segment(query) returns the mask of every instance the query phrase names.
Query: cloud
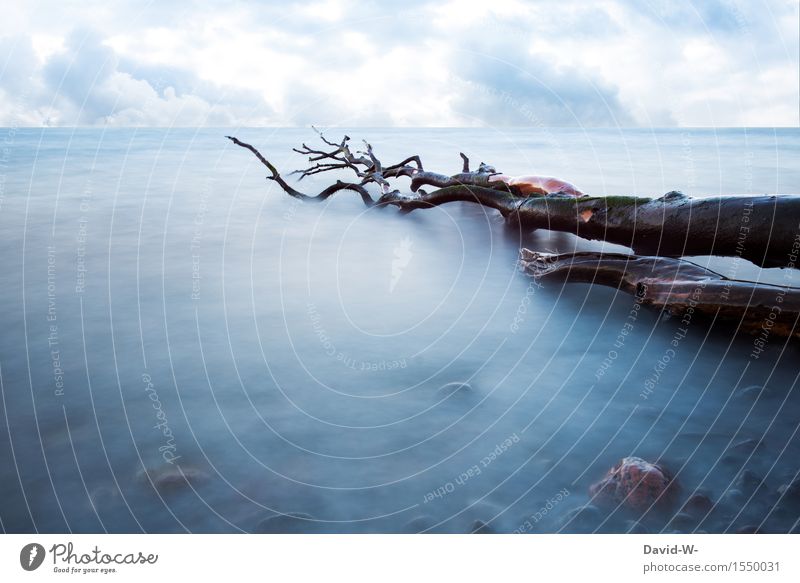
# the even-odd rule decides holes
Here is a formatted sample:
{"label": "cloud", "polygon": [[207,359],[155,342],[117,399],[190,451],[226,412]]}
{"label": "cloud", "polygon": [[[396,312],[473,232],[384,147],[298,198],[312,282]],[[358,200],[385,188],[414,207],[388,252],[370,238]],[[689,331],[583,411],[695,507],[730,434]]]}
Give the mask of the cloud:
{"label": "cloud", "polygon": [[251,4],[233,0],[211,8],[201,3],[108,3],[87,0],[79,24],[70,5],[54,1],[34,10],[18,3],[0,26],[0,124],[43,125],[319,125],[503,126],[508,125],[592,126],[705,125],[797,125],[798,6],[791,0],[676,2],[665,0],[610,0],[596,4],[564,0],[412,1],[398,5],[337,0]]}
{"label": "cloud", "polygon": [[169,66],[139,65],[127,58],[120,58],[96,30],[78,28],[65,37],[64,50],[57,52],[43,62],[38,62],[29,39],[1,44],[0,48],[8,51],[8,62],[12,64],[0,78],[0,88],[14,105],[5,112],[4,124],[82,126],[104,125],[117,126],[234,126],[240,118],[264,121],[271,109],[256,95],[246,91],[230,91],[199,79],[192,71]]}

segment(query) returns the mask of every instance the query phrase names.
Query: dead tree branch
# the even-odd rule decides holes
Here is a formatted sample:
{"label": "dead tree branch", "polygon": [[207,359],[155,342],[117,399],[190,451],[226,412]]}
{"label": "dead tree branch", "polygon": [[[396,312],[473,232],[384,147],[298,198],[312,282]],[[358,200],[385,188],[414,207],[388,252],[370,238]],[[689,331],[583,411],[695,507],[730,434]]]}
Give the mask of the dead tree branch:
{"label": "dead tree branch", "polygon": [[568,282],[590,283],[613,287],[636,296],[642,304],[681,317],[712,319],[731,322],[743,331],[752,334],[760,334],[766,329],[772,335],[783,337],[800,337],[800,289],[731,279],[688,261],[672,258],[591,252],[556,255],[521,249],[520,267],[535,279],[555,279]]}
{"label": "dead tree branch", "polygon": [[[384,166],[369,143],[365,142],[365,150],[354,152],[349,145],[350,137],[346,136],[337,144],[315,129],[323,142],[333,150],[319,150],[303,145],[295,151],[308,156],[312,166],[298,172],[301,178],[331,171],[353,171],[357,182],[336,182],[316,195],[306,195],[287,183],[272,164],[254,147],[228,135],[233,143],[251,151],[270,171],[268,178],[278,183],[287,194],[305,200],[320,201],[343,189],[358,192],[367,206],[396,206],[404,213],[456,201],[473,202],[499,211],[511,225],[527,230],[543,229],[568,232],[587,239],[597,239],[630,247],[636,254],[675,257],[699,255],[740,256],[761,267],[796,267],[800,247],[800,195],[724,196],[695,199],[674,191],[658,198],[626,196],[589,197],[560,180],[537,177],[510,177],[499,174],[494,167],[481,162],[476,171],[469,171],[469,159],[462,153],[462,172],[450,176],[424,170],[420,156],[413,155],[396,164]],[[411,178],[410,193],[391,190],[389,180],[403,176]],[[373,182],[380,187],[380,197],[375,201],[365,187]],[[433,186],[437,189],[427,193],[421,186]],[[564,189],[554,194],[549,190]]]}

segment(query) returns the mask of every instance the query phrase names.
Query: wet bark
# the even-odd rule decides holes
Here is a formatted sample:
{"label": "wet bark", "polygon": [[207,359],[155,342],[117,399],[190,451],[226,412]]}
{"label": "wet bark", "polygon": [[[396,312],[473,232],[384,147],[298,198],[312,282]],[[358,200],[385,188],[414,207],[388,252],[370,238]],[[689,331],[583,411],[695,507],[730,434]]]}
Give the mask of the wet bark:
{"label": "wet bark", "polygon": [[[277,182],[288,195],[308,201],[321,201],[342,190],[356,191],[367,206],[396,206],[404,213],[457,201],[472,202],[495,209],[505,217],[510,225],[526,230],[545,229],[572,233],[582,238],[602,240],[629,247],[637,254],[667,257],[698,256],[739,256],[761,267],[796,267],[800,245],[800,195],[734,195],[705,198],[693,198],[674,191],[657,198],[632,196],[578,197],[557,193],[544,196],[523,196],[519,188],[490,178],[499,174],[493,166],[481,163],[477,170],[470,171],[468,158],[462,153],[462,172],[450,176],[425,170],[419,156],[413,155],[398,163],[386,166],[379,160],[370,144],[365,142],[365,150],[352,151],[348,135],[339,142],[330,141],[318,132],[323,142],[332,148],[324,150],[313,149],[304,144],[294,151],[307,155],[313,164],[307,169],[295,171],[301,178],[330,171],[352,171],[357,179],[353,182],[338,181],[316,194],[305,194],[288,183],[271,163],[253,146],[228,135],[233,143],[251,151],[270,171],[269,179]],[[391,190],[389,180],[405,176],[411,179],[410,192]],[[380,192],[374,196],[365,188],[372,183],[378,185]],[[432,186],[437,189],[427,193],[422,186]]]}
{"label": "wet bark", "polygon": [[661,257],[589,252],[566,254],[550,254],[521,249],[520,266],[525,272],[537,279],[548,279],[576,283],[588,283],[613,287],[636,296],[640,303],[681,318],[724,321],[733,324],[740,330],[755,335],[800,338],[800,289],[732,279],[685,260]]}

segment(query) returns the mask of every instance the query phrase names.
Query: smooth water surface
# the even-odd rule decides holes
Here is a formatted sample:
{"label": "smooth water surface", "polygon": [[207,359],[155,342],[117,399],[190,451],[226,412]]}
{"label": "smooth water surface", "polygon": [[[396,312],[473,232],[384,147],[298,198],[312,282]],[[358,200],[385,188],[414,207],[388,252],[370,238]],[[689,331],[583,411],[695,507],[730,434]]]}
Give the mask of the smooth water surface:
{"label": "smooth water surface", "polygon": [[[665,465],[678,477],[684,498],[699,490],[728,505],[695,529],[730,532],[749,524],[787,531],[796,517],[775,506],[775,491],[800,470],[798,345],[773,337],[758,359],[751,356],[754,339],[696,323],[673,345],[680,323],[634,307],[634,298],[609,288],[549,283],[537,287],[514,267],[520,245],[551,251],[622,248],[546,231],[519,236],[492,211],[462,202],[401,216],[393,209],[366,209],[353,193],[340,193],[322,204],[303,204],[281,193],[254,156],[223,139],[228,132],[256,145],[283,170],[305,166],[291,148],[317,139],[311,130],[20,130],[1,131],[0,190],[1,290],[0,526],[6,531],[83,532],[284,531],[339,532],[472,531],[479,519],[496,531],[626,530],[625,517],[595,517],[588,526],[564,517],[589,500],[587,488],[620,458],[633,454]],[[458,172],[460,150],[509,174],[545,173],[570,180],[589,193],[659,195],[674,189],[696,196],[742,193],[800,193],[800,133],[796,130],[360,130],[347,132],[356,139],[369,138],[386,164],[418,152],[429,170]],[[798,284],[796,274],[779,270],[759,271],[747,262],[713,261],[728,276]],[[770,496],[742,492],[735,479],[744,466],[764,478]],[[310,193],[333,180],[323,174],[300,183]],[[667,518],[650,520],[650,530],[671,530]]]}

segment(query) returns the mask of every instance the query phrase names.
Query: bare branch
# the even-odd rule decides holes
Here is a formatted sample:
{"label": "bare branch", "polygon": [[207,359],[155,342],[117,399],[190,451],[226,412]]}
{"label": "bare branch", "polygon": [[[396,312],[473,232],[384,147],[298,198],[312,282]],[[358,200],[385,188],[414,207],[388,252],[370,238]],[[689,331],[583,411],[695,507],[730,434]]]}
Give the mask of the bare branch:
{"label": "bare branch", "polygon": [[323,201],[332,195],[342,190],[348,190],[356,192],[360,195],[365,205],[372,206],[374,201],[369,193],[362,185],[338,181],[332,185],[326,188],[316,195],[307,195],[295,189],[284,180],[276,168],[253,146],[247,143],[242,142],[233,136],[225,136],[229,139],[236,145],[249,150],[270,170],[271,174],[267,178],[278,183],[285,192],[291,196],[307,201],[315,202],[319,202]]}

